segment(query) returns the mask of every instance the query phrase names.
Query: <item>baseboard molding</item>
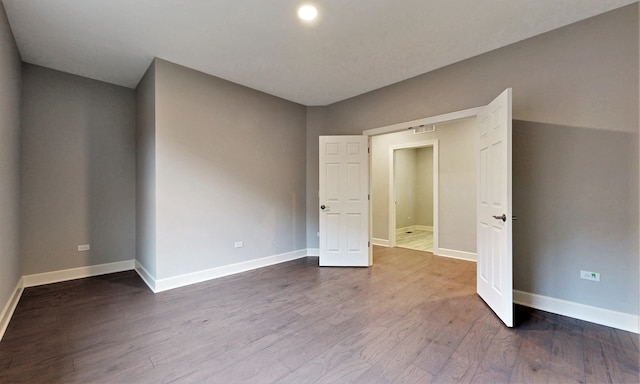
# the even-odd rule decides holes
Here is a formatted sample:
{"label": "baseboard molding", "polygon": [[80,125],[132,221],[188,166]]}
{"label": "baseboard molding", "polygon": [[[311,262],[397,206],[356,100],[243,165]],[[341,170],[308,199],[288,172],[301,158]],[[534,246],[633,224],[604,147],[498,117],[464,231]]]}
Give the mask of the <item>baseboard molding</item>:
{"label": "baseboard molding", "polygon": [[385,247],[389,247],[389,240],[386,239],[372,238],[371,241],[373,245],[381,246]]}
{"label": "baseboard molding", "polygon": [[154,292],[160,292],[185,286],[218,278],[260,268],[289,261],[306,257],[308,253],[306,248],[297,251],[276,255],[229,265],[222,266],[210,269],[162,279],[155,279],[153,285],[155,288]]}
{"label": "baseboard molding", "polygon": [[307,256],[318,257],[319,257],[320,252],[319,248],[307,248]]}
{"label": "baseboard molding", "polygon": [[22,277],[18,282],[9,300],[4,307],[0,315],[0,341],[1,341],[12,317],[14,312],[21,297],[22,293],[24,289]]}
{"label": "baseboard molding", "polygon": [[81,267],[70,269],[23,276],[23,287],[29,287],[36,286],[60,282],[88,277],[97,276],[105,274],[120,272],[134,269],[134,259],[125,261],[103,264]]}
{"label": "baseboard molding", "polygon": [[440,256],[470,261],[477,262],[477,254],[469,252],[449,249],[443,248],[434,249],[434,255]]}
{"label": "baseboard molding", "polygon": [[396,235],[404,233],[411,231],[414,231],[416,226],[414,225],[405,227],[397,228],[396,229]]}
{"label": "baseboard molding", "polygon": [[582,320],[635,333],[640,333],[640,318],[639,316],[586,305],[531,293],[515,290],[513,292],[513,301],[518,304],[552,313]]}
{"label": "baseboard molding", "polygon": [[146,268],[136,260],[135,261],[135,265],[134,269],[139,276],[152,292],[156,293],[156,279],[150,274]]}

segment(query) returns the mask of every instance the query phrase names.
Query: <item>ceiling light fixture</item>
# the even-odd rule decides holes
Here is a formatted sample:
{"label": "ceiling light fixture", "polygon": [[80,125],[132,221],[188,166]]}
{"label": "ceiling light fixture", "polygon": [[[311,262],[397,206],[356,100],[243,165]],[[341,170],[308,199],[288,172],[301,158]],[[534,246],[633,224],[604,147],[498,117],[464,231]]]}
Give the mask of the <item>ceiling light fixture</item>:
{"label": "ceiling light fixture", "polygon": [[299,18],[304,21],[306,22],[310,22],[316,19],[318,15],[318,11],[316,7],[312,5],[307,4],[299,7],[297,13]]}

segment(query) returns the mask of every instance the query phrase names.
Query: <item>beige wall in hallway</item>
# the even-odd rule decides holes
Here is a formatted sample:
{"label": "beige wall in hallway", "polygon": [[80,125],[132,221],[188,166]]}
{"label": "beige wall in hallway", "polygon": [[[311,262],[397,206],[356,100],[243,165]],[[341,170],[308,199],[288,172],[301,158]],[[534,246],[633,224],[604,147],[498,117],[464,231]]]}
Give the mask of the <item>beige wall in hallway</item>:
{"label": "beige wall in hallway", "polygon": [[395,172],[396,224],[396,228],[402,228],[415,225],[426,226],[433,226],[433,150],[431,146],[421,148],[411,148],[396,150],[394,164]]}
{"label": "beige wall in hallway", "polygon": [[395,190],[396,228],[402,228],[414,225],[416,224],[416,205],[419,198],[417,195],[417,163],[416,158],[417,154],[415,149],[403,149],[395,151],[394,172]]}
{"label": "beige wall in hallway", "polygon": [[476,185],[475,130],[475,117],[461,121],[440,125],[434,133],[415,135],[409,131],[405,131],[372,137],[371,161],[372,171],[371,189],[373,229],[373,239],[388,240],[389,214],[389,153],[390,147],[402,144],[417,143],[424,141],[438,140],[439,150],[439,247],[451,250],[476,253],[476,211],[475,207]]}
{"label": "beige wall in hallway", "polygon": [[434,211],[433,206],[434,190],[433,179],[434,175],[433,164],[433,147],[417,148],[417,194],[419,197],[416,202],[416,225],[433,226],[433,219]]}

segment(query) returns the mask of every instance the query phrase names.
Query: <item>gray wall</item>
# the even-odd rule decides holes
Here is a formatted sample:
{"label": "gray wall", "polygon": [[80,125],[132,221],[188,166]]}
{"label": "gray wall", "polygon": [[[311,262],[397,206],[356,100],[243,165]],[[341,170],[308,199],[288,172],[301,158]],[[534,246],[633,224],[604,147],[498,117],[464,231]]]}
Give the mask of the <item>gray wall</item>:
{"label": "gray wall", "polygon": [[[183,67],[161,60],[156,60],[155,70],[156,120],[156,175],[157,275],[160,279],[306,248],[305,239],[305,134],[306,114],[305,107]],[[244,248],[234,248],[235,241],[244,241]]]}
{"label": "gray wall", "polygon": [[434,133],[416,135],[408,131],[372,137],[371,162],[372,170],[371,191],[373,223],[372,238],[388,240],[389,200],[389,147],[396,145],[425,141],[438,140],[439,154],[439,248],[476,253],[476,214],[475,201],[476,195],[475,118],[439,126]]}
{"label": "gray wall", "polygon": [[416,148],[417,154],[417,194],[418,198],[416,202],[416,224],[424,226],[433,226],[433,167],[433,147]]}
{"label": "gray wall", "polygon": [[[513,210],[520,219],[513,224],[514,280],[516,289],[623,312],[638,314],[638,292],[640,288],[636,271],[640,268],[638,254],[638,142],[636,134],[516,121],[513,130],[513,177]],[[579,279],[579,270],[601,272],[601,283],[596,283]]]}
{"label": "gray wall", "polygon": [[[515,44],[370,93],[328,106],[325,111],[315,111],[307,117],[309,125],[307,142],[317,142],[318,134],[359,134],[364,130],[484,105],[508,87],[513,87],[513,119],[548,125],[562,135],[567,128],[587,134],[591,129],[629,134],[632,142],[638,143],[639,65],[638,3]],[[549,197],[555,207],[571,207],[571,217],[580,217],[585,212],[599,216],[599,222],[590,221],[558,232],[545,226],[539,229],[544,235],[518,234],[514,252],[515,288],[558,298],[571,296],[573,301],[638,315],[639,292],[637,266],[629,260],[639,257],[637,251],[630,253],[638,244],[638,226],[632,224],[633,236],[622,236],[624,254],[595,252],[601,239],[597,237],[586,238],[581,234],[597,232],[602,228],[609,228],[608,233],[620,230],[627,233],[615,216],[609,214],[609,205],[588,191],[576,191],[577,195],[558,194]],[[620,203],[636,208],[638,199],[637,192],[628,192],[630,183],[637,185],[638,171],[626,169],[626,165],[606,163],[608,167],[595,168],[594,177],[605,177],[609,173],[625,173],[627,182],[609,185],[612,195],[625,197]],[[578,279],[579,269],[585,269],[583,259],[595,260],[590,268],[596,272],[616,270],[602,275],[612,284],[606,289],[603,281],[597,286],[606,291],[609,298],[628,295],[628,299],[602,300],[583,291],[584,282]],[[514,200],[514,206],[521,210],[544,212],[546,206],[535,200]],[[569,161],[564,164],[566,174],[581,174],[590,168],[581,161]],[[318,227],[318,215],[316,209],[307,211],[307,234],[314,234]],[[317,191],[317,167],[309,160],[308,190]],[[555,237],[561,238],[566,248],[562,251],[537,244]],[[547,167],[537,179],[552,185],[560,181]],[[587,244],[578,248],[582,252],[573,252],[569,240],[578,237]],[[536,222],[517,211],[521,218],[517,226],[528,228]],[[575,152],[590,152],[591,148],[581,146],[584,142],[576,138]],[[307,157],[317,158],[317,144],[307,147]],[[527,143],[516,141],[513,154],[526,150]],[[555,151],[557,147],[552,145],[542,149],[542,156]],[[308,202],[309,207],[317,206],[317,194],[309,193],[313,200]],[[317,246],[317,239],[309,236],[309,247]],[[522,248],[538,250],[522,254]],[[562,270],[554,267],[559,263],[566,265]],[[528,176],[524,175],[515,181],[521,183]],[[520,279],[528,272],[528,283]]]}
{"label": "gray wall", "polygon": [[155,60],[150,66],[136,88],[136,260],[152,277],[156,276],[156,214],[155,131]]}
{"label": "gray wall", "polygon": [[308,248],[319,248],[319,242],[318,234],[319,226],[319,143],[318,139],[319,135],[342,134],[339,132],[334,132],[330,131],[331,127],[326,123],[327,112],[327,108],[323,107],[307,107],[306,116],[306,244]]}
{"label": "gray wall", "polygon": [[20,57],[3,7],[0,2],[0,312],[9,300],[21,276],[21,270],[19,254],[19,205],[20,183],[19,177],[20,167],[19,161],[20,115],[20,87],[21,65]]}
{"label": "gray wall", "polygon": [[[24,64],[23,69],[22,107],[21,232],[22,274],[31,274],[133,259],[135,255],[135,97],[133,90],[32,65]],[[91,244],[90,252],[77,252],[78,244]]]}

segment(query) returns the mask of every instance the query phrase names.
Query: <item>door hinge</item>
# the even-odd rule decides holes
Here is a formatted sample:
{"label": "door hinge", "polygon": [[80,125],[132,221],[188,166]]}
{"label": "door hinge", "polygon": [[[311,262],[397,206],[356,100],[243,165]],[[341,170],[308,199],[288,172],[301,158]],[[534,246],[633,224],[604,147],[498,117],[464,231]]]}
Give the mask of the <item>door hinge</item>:
{"label": "door hinge", "polygon": [[368,200],[370,200],[370,194],[368,194]]}
{"label": "door hinge", "polygon": [[368,247],[370,247],[370,242],[368,242]]}
{"label": "door hinge", "polygon": [[370,148],[368,146],[368,153],[370,153]]}

